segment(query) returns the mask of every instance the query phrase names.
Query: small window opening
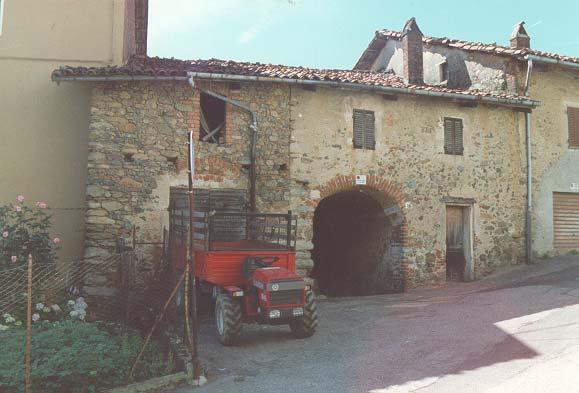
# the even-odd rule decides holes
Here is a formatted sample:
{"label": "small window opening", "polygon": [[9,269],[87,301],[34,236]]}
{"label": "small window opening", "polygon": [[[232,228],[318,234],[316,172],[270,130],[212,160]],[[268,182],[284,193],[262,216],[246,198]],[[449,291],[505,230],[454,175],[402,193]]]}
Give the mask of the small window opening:
{"label": "small window opening", "polygon": [[124,162],[134,162],[133,153],[123,153]]}
{"label": "small window opening", "polygon": [[448,65],[447,61],[444,61],[438,64],[439,78],[439,83],[441,83],[448,82],[449,74]]}
{"label": "small window opening", "polygon": [[225,125],[225,117],[226,105],[224,101],[204,93],[201,93],[200,100],[200,105],[201,109],[200,114],[200,141],[212,143],[224,143]]}

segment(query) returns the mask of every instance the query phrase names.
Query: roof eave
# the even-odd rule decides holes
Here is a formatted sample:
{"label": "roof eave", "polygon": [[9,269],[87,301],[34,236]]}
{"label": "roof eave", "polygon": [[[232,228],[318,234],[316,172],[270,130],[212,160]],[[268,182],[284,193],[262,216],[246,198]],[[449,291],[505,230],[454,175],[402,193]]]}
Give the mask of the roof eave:
{"label": "roof eave", "polygon": [[53,75],[52,80],[57,83],[62,82],[118,82],[141,81],[186,81],[192,78],[228,81],[247,82],[267,82],[300,85],[316,85],[348,89],[372,91],[382,93],[435,97],[465,101],[471,101],[493,105],[517,108],[532,109],[540,105],[539,101],[528,99],[522,99],[506,98],[439,91],[425,90],[414,87],[399,87],[376,85],[348,82],[271,77],[195,72],[188,72],[188,76],[158,76],[136,75],[88,76],[63,76]]}
{"label": "roof eave", "polygon": [[529,55],[524,56],[524,60],[529,60],[539,62],[550,64],[553,64],[576,69],[579,69],[579,63],[572,62],[553,58],[529,54]]}
{"label": "roof eave", "polygon": [[189,72],[188,75],[193,78],[242,82],[245,81],[281,83],[301,85],[317,85],[349,89],[375,91],[380,93],[399,94],[421,96],[438,97],[456,100],[471,101],[479,102],[494,105],[518,108],[533,109],[540,105],[539,101],[528,99],[518,99],[464,94],[458,93],[426,90],[409,87],[397,87],[333,81],[296,79],[271,77],[251,76],[228,74],[205,73],[197,72]]}

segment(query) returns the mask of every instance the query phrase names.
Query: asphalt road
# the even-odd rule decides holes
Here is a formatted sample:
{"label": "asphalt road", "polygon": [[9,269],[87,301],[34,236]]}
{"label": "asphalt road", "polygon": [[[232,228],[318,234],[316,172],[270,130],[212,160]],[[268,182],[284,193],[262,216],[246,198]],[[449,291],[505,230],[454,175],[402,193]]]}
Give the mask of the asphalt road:
{"label": "asphalt road", "polygon": [[231,348],[222,347],[214,337],[212,320],[205,320],[201,329],[201,357],[207,367],[209,383],[200,389],[182,388],[173,393],[200,392],[355,392],[388,393],[416,392],[425,393],[440,392],[571,393],[579,391],[579,257],[565,257],[535,266],[516,268],[474,283],[459,283],[394,295],[318,300],[320,328],[314,337],[302,340],[291,339],[288,327],[249,326],[245,329],[240,346]]}

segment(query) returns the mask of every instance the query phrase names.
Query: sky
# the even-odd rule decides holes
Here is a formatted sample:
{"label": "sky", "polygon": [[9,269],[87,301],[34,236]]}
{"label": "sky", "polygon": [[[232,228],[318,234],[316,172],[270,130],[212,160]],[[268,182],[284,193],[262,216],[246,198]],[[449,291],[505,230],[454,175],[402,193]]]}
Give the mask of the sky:
{"label": "sky", "polygon": [[408,19],[415,16],[424,35],[507,45],[514,25],[522,19],[531,38],[531,48],[579,57],[579,0],[526,1],[512,0],[403,0],[395,1],[373,0],[149,0],[149,55],[182,59],[218,59],[337,69],[351,69],[378,29],[401,30]]}

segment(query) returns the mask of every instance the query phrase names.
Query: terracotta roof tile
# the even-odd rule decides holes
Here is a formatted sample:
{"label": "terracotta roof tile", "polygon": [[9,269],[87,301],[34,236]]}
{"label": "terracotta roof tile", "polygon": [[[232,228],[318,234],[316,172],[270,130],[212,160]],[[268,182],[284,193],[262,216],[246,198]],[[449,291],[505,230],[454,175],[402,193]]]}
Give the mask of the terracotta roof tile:
{"label": "terracotta roof tile", "polygon": [[186,77],[189,72],[193,72],[290,79],[317,81],[327,81],[386,87],[403,88],[414,90],[425,90],[439,92],[458,93],[471,96],[503,98],[522,101],[526,98],[516,95],[478,90],[468,90],[450,89],[442,86],[430,85],[407,85],[400,77],[390,73],[352,70],[319,69],[279,65],[218,60],[182,60],[153,57],[134,57],[126,64],[122,66],[92,67],[76,67],[64,66],[53,71],[53,80],[73,79],[77,77],[108,77],[139,76]]}
{"label": "terracotta roof tile", "polygon": [[[487,53],[493,53],[518,57],[523,57],[527,55],[532,55],[550,58],[557,60],[575,63],[579,63],[579,57],[567,56],[553,53],[545,52],[529,48],[514,48],[497,45],[496,43],[488,44],[477,42],[470,42],[456,39],[452,39],[445,37],[440,38],[424,36],[422,42],[432,45],[443,45],[454,48]],[[388,30],[384,29],[376,32],[376,35],[380,37],[399,40],[402,36],[401,32]]]}

